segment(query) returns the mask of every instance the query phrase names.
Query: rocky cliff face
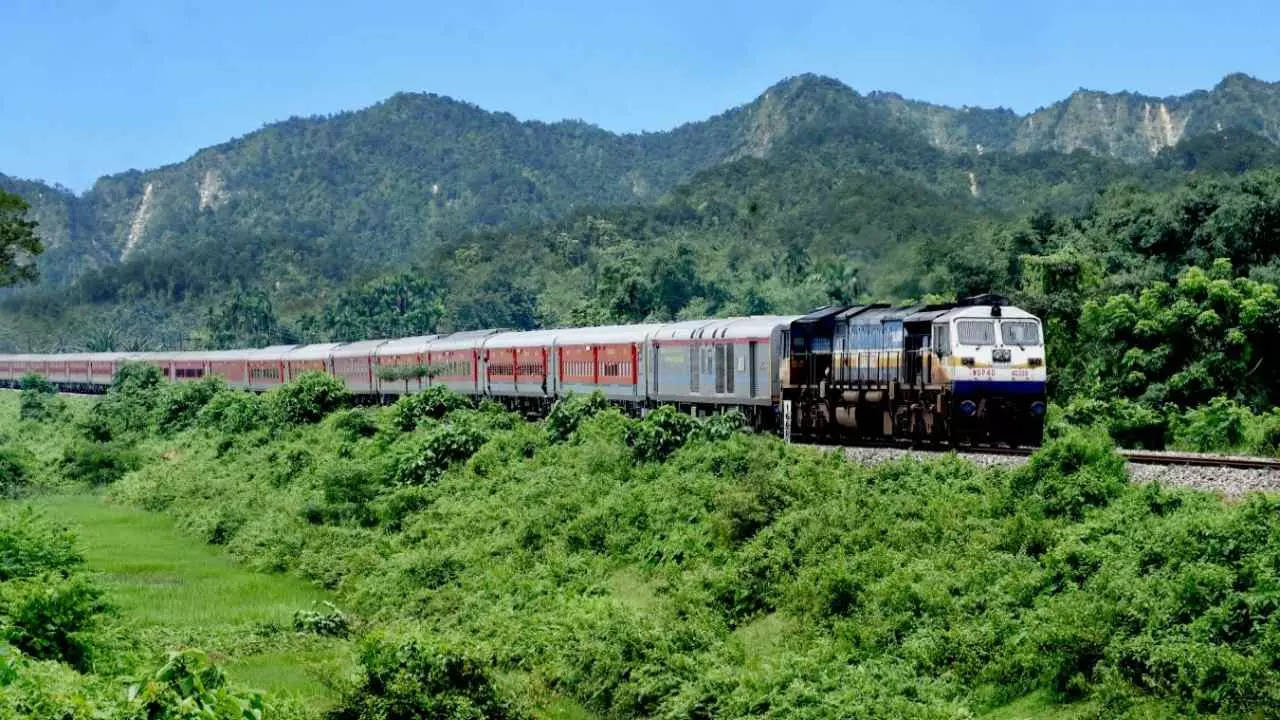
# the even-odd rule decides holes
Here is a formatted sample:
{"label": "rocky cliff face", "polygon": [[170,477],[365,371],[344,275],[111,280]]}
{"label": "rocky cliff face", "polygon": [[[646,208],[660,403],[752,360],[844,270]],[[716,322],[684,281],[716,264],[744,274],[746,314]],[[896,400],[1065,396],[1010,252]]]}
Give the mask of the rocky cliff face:
{"label": "rocky cliff face", "polygon": [[[651,201],[703,169],[743,157],[763,157],[795,134],[875,136],[879,144],[925,144],[952,154],[1085,152],[1142,163],[1187,137],[1239,128],[1280,144],[1280,85],[1232,74],[1212,89],[1169,98],[1081,90],[1062,101],[1024,116],[1005,109],[953,108],[906,99],[891,93],[859,94],[835,80],[807,75],[780,82],[750,104],[662,133],[616,135],[580,122],[530,123],[435,95],[401,94],[361,111],[279,122],[166,167],[106,176],[79,198],[64,189],[0,176],[0,186],[31,201],[49,250],[42,263],[47,278],[61,281],[85,268],[113,262],[154,246],[241,234],[264,238],[323,235],[372,245],[392,254],[412,240],[479,227],[552,218],[580,206]],[[980,179],[969,178],[971,195],[980,196]]]}

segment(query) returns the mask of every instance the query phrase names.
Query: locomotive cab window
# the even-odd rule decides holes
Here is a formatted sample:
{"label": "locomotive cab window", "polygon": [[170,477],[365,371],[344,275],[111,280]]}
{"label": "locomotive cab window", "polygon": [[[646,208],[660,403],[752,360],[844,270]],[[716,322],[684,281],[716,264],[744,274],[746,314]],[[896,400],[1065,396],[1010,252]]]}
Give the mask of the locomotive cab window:
{"label": "locomotive cab window", "polygon": [[1007,320],[1001,322],[1001,334],[1003,343],[1007,345],[1028,346],[1037,346],[1041,344],[1038,322],[1027,320]]}
{"label": "locomotive cab window", "polygon": [[934,353],[939,357],[946,357],[950,355],[950,330],[949,325],[945,323],[933,325],[932,333]]}
{"label": "locomotive cab window", "polygon": [[958,343],[962,345],[995,345],[995,329],[994,322],[990,320],[961,320],[956,323]]}

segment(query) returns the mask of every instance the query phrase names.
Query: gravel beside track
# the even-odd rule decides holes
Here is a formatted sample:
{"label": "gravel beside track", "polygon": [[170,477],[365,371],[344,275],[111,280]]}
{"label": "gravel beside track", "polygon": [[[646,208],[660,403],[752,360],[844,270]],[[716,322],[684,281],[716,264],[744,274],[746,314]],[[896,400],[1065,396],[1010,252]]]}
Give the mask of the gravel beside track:
{"label": "gravel beside track", "polygon": [[[1273,469],[1241,468],[1206,465],[1158,464],[1131,461],[1128,465],[1131,481],[1138,483],[1159,482],[1164,485],[1188,487],[1236,498],[1251,492],[1280,492],[1280,471]],[[873,465],[905,457],[920,459],[938,458],[939,452],[889,447],[842,447],[820,446],[827,450],[840,450],[853,462]],[[962,458],[984,467],[1012,467],[1026,462],[1026,457],[1005,452],[995,453],[974,450],[956,453]],[[1187,453],[1161,453],[1144,451],[1143,456],[1168,455],[1171,459],[1188,457]],[[1222,456],[1199,455],[1206,463]]]}

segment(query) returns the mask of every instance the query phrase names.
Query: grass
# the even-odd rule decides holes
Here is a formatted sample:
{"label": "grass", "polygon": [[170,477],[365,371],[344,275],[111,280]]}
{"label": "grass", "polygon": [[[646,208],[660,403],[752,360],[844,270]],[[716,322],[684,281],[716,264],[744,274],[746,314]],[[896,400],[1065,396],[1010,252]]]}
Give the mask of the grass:
{"label": "grass", "polygon": [[321,678],[345,671],[353,662],[347,641],[296,635],[291,628],[293,611],[330,598],[327,593],[295,578],[251,572],[216,550],[182,535],[166,516],[107,504],[94,494],[36,496],[23,500],[76,529],[89,569],[98,572],[123,626],[150,648],[163,649],[197,645],[221,657],[231,678],[239,684],[294,698],[316,711],[332,702],[332,692]]}

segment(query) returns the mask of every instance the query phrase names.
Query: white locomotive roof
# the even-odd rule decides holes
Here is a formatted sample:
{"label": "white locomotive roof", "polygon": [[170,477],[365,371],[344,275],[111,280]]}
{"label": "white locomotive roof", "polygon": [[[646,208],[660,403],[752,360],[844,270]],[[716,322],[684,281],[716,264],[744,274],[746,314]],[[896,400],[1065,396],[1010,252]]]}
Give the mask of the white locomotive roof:
{"label": "white locomotive roof", "polygon": [[946,319],[974,318],[989,319],[1037,319],[1033,314],[1013,306],[999,306],[1000,314],[994,316],[991,305],[976,305],[974,306],[964,306],[955,308],[945,315]]}
{"label": "white locomotive roof", "polygon": [[556,346],[607,344],[642,343],[664,326],[656,324],[638,324],[634,325],[621,325],[575,328],[556,331],[555,342]]}
{"label": "white locomotive roof", "polygon": [[567,331],[561,330],[536,330],[534,331],[515,331],[498,333],[486,339],[483,346],[487,349],[501,349],[535,347],[548,347],[555,343],[559,335]]}
{"label": "white locomotive roof", "polygon": [[316,360],[327,360],[335,349],[341,346],[343,343],[321,343],[299,346],[285,353],[284,359],[288,361],[297,360],[301,361]]}
{"label": "white locomotive roof", "polygon": [[376,339],[372,340],[365,340],[342,344],[331,352],[333,357],[338,358],[366,357],[374,354],[379,347],[389,342],[387,339]]}
{"label": "white locomotive roof", "polygon": [[439,335],[424,335],[388,340],[377,348],[374,354],[378,356],[402,354],[409,353],[413,354],[426,352],[429,343],[439,337]]}

